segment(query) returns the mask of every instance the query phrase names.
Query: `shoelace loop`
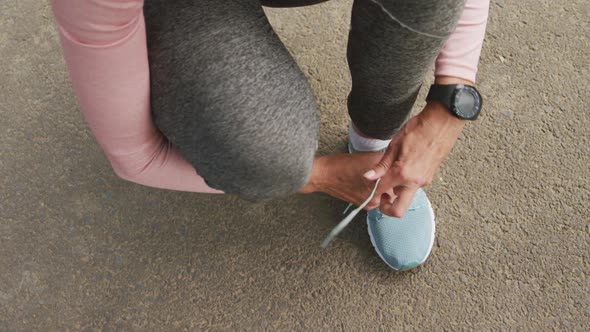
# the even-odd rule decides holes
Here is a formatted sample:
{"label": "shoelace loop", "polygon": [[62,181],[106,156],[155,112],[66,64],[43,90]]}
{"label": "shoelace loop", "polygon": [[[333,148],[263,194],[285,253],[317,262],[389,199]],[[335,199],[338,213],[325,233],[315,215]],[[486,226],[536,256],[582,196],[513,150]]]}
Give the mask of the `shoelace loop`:
{"label": "shoelace loop", "polygon": [[[329,244],[339,233],[343,231],[359,212],[363,210],[366,205],[372,200],[375,194],[380,181],[378,178],[371,193],[367,199],[358,207],[355,209],[341,221],[336,225],[324,240],[320,246],[325,249]],[[349,204],[349,206],[344,210],[344,215],[352,205],[353,204]]]}

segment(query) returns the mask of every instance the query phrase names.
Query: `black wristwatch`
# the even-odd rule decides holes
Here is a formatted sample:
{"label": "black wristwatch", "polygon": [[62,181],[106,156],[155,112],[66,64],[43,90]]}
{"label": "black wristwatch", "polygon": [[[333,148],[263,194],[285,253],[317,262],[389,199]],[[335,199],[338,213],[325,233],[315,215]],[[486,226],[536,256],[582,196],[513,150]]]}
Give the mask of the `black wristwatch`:
{"label": "black wristwatch", "polygon": [[454,115],[459,118],[465,120],[475,120],[481,112],[482,106],[482,97],[475,87],[462,84],[448,85],[432,84],[426,99],[428,101],[439,101]]}

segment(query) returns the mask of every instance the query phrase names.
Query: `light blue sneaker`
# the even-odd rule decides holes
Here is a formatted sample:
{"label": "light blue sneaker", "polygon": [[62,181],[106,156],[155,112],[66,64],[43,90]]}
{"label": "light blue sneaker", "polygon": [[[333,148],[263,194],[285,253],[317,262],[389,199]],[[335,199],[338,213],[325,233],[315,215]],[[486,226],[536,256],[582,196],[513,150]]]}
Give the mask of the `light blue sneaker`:
{"label": "light blue sneaker", "polygon": [[[432,249],[435,237],[435,222],[434,213],[431,204],[423,190],[419,188],[410,206],[403,218],[397,218],[385,215],[377,208],[370,210],[367,214],[368,231],[372,243],[379,257],[391,268],[398,271],[406,271],[424,263],[429,256]],[[349,142],[348,148],[350,153],[360,153],[360,151],[355,151]]]}

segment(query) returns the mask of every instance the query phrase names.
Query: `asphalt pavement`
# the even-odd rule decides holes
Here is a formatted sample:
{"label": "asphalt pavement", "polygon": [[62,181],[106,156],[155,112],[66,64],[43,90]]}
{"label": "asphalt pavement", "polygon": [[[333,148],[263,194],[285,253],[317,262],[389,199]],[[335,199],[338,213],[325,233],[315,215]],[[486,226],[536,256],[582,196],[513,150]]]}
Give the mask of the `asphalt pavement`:
{"label": "asphalt pavement", "polygon": [[[558,1],[539,0],[493,1],[477,84],[485,99],[484,112],[476,123],[469,124],[449,157],[427,189],[437,216],[437,238],[432,255],[425,265],[409,273],[395,273],[387,269],[372,249],[362,216],[324,251],[319,243],[339,220],[346,204],[324,195],[301,195],[254,205],[234,197],[173,192],[144,187],[118,179],[85,125],[72,92],[47,1],[25,0],[2,0],[0,10],[0,331],[35,331],[93,330],[116,331],[232,330],[273,331],[529,330],[590,331],[590,108],[590,3],[586,0]],[[321,153],[343,151],[347,133],[346,96],[351,85],[345,55],[351,0],[336,0],[308,8],[267,10],[272,24],[311,82],[322,112]]]}

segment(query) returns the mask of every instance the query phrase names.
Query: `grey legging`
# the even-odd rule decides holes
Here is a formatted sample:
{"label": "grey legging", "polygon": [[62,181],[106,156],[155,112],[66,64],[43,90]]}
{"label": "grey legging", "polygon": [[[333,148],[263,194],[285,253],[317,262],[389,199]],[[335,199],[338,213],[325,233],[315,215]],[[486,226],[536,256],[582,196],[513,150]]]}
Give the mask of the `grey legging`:
{"label": "grey legging", "polygon": [[[258,0],[145,0],[145,8],[151,81],[151,106],[156,125],[212,187],[253,200],[282,196],[296,192],[308,181],[319,136],[319,121],[318,110],[306,79],[271,27]],[[454,29],[464,6],[464,0],[354,0],[347,55],[352,77],[352,88],[348,101],[349,114],[354,123],[364,134],[381,139],[389,139],[406,119],[414,103],[422,81],[446,39],[433,36],[448,36]],[[315,4],[323,0],[269,0],[262,3],[276,7]]]}

